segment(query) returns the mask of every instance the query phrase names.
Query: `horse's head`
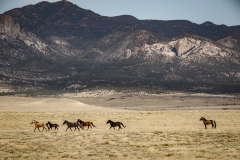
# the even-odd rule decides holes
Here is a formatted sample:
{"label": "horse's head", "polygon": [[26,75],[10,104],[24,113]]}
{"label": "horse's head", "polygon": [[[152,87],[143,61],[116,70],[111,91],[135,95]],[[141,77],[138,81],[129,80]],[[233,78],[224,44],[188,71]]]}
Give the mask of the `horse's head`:
{"label": "horse's head", "polygon": [[203,121],[206,120],[204,117],[201,117],[199,121]]}
{"label": "horse's head", "polygon": [[106,124],[111,123],[113,121],[109,120],[108,120]]}
{"label": "horse's head", "polygon": [[81,123],[84,122],[80,119],[78,119],[77,122]]}
{"label": "horse's head", "polygon": [[34,120],[30,123],[33,124],[40,123],[38,122],[35,120]]}
{"label": "horse's head", "polygon": [[67,121],[65,120],[63,123],[63,125],[66,124]]}

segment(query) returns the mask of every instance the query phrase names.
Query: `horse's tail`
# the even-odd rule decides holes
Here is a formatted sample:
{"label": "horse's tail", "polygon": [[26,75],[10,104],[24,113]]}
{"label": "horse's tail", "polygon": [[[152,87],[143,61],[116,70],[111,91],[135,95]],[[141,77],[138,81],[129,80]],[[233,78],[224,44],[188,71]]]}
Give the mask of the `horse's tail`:
{"label": "horse's tail", "polygon": [[216,128],[216,121],[214,121],[214,128]]}
{"label": "horse's tail", "polygon": [[91,123],[93,127],[96,127],[92,122]]}
{"label": "horse's tail", "polygon": [[121,124],[125,129],[126,125],[125,127],[121,121]]}

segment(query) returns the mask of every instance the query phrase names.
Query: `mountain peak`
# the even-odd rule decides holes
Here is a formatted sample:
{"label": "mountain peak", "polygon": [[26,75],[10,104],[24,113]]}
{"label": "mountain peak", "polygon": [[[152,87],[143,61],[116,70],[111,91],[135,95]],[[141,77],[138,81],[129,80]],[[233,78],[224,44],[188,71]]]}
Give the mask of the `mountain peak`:
{"label": "mountain peak", "polygon": [[209,21],[207,21],[201,24],[203,26],[207,26],[207,27],[211,26],[215,26],[217,25]]}

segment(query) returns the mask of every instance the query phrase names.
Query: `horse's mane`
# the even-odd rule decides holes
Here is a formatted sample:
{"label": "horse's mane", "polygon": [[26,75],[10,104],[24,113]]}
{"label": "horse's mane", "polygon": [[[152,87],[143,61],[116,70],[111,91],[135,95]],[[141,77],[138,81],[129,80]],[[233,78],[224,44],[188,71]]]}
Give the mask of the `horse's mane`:
{"label": "horse's mane", "polygon": [[201,119],[206,120],[204,117],[201,117]]}
{"label": "horse's mane", "polygon": [[78,119],[77,122],[83,123],[85,122],[80,119]]}
{"label": "horse's mane", "polygon": [[34,122],[39,123],[38,121],[34,120],[32,121],[36,121]]}

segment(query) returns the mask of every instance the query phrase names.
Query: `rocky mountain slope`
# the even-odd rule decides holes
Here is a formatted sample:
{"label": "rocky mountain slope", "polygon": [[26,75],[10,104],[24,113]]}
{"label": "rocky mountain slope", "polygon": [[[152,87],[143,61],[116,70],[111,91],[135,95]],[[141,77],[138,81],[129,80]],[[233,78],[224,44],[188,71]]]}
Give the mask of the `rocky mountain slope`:
{"label": "rocky mountain slope", "polygon": [[67,1],[62,1],[51,3],[45,1],[34,5],[30,5],[20,8],[13,9],[0,15],[0,83],[15,86],[23,85],[28,86],[56,86],[62,88],[69,88],[69,86],[79,86],[79,88],[90,86],[106,85],[115,86],[133,86],[153,88],[164,88],[170,86],[171,89],[184,88],[193,89],[197,87],[208,86],[207,88],[218,87],[223,85],[228,87],[234,85],[234,93],[240,81],[240,26],[234,26],[216,25],[210,22],[206,22],[199,25],[188,21],[180,20],[173,21],[139,20],[134,17],[127,15],[112,17],[105,17],[88,10],[83,9]]}

